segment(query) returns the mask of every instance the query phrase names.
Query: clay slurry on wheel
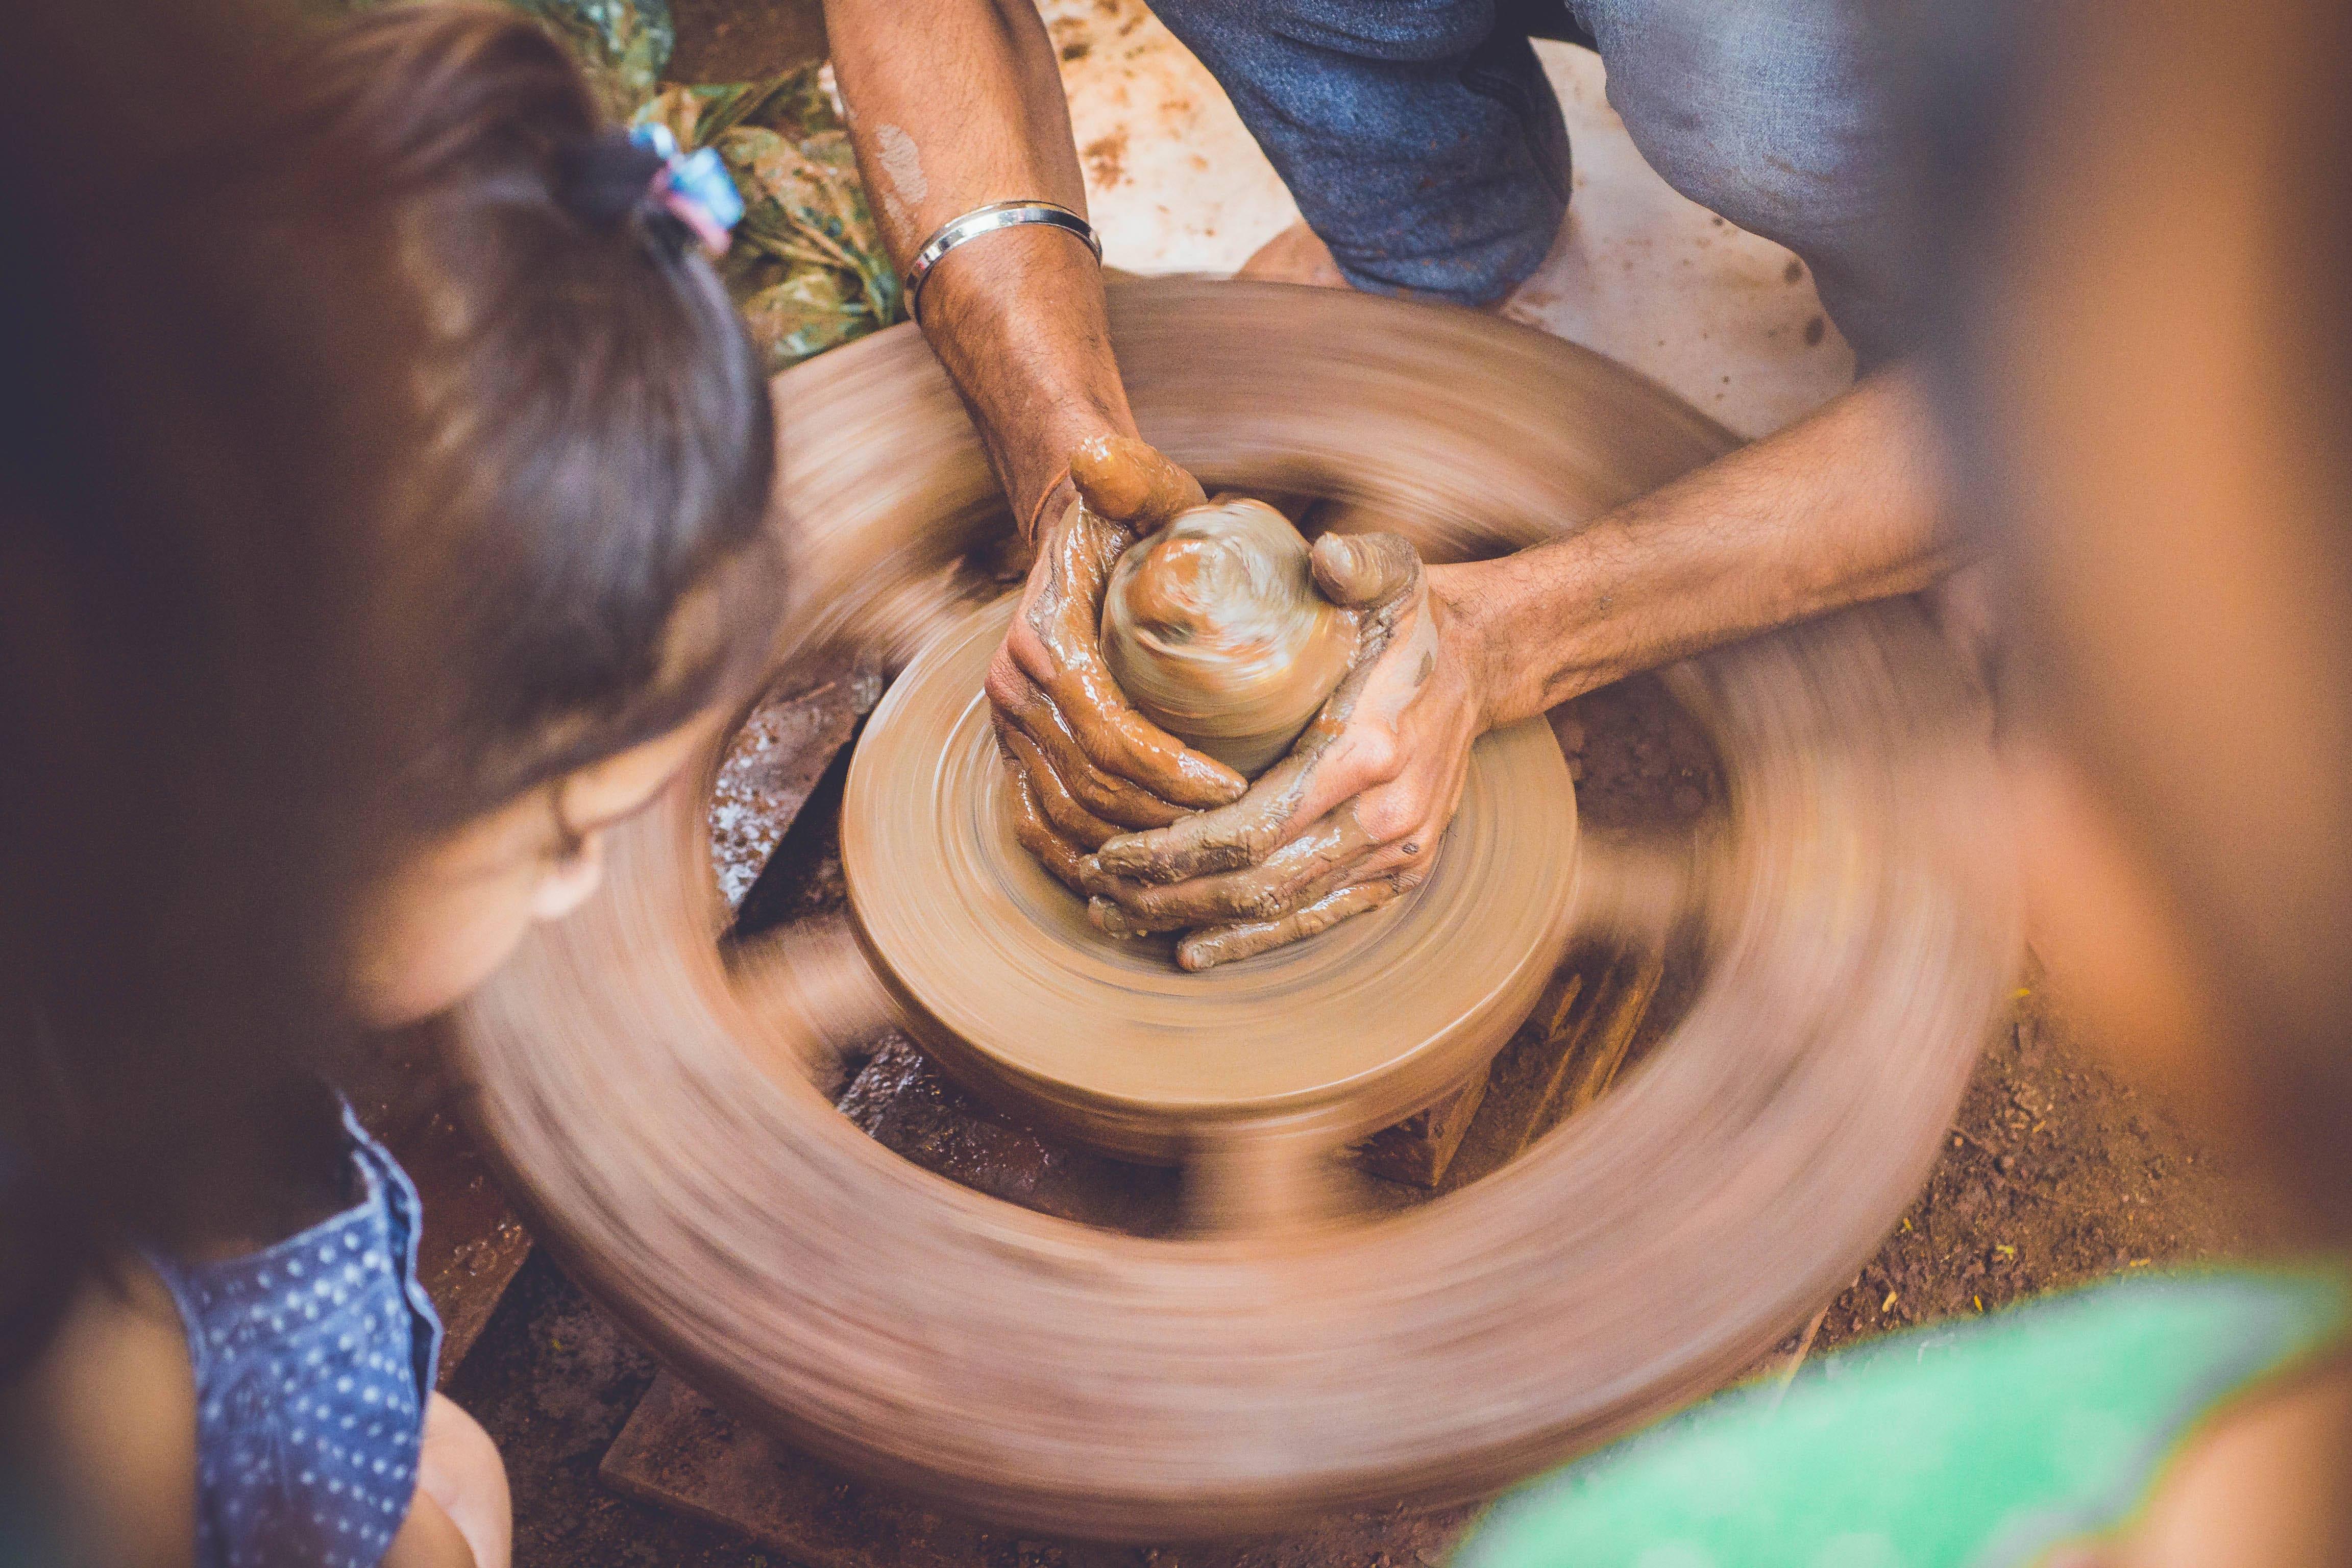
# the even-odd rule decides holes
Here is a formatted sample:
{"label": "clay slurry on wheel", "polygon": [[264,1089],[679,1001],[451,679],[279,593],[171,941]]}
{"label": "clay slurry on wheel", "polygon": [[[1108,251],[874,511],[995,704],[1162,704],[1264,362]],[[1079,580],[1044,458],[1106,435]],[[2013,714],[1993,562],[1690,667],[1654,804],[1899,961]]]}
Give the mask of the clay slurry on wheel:
{"label": "clay slurry on wheel", "polygon": [[1014,1101],[1080,1142],[1136,1159],[1175,1160],[1204,1131],[1267,1116],[1313,1118],[1335,1135],[1362,1136],[1434,1100],[1493,1054],[1525,1014],[1565,945],[1576,865],[1573,786],[1551,731],[1540,720],[1491,733],[1475,748],[1461,808],[1428,883],[1391,907],[1342,924],[1312,941],[1195,974],[1171,962],[1168,938],[1112,939],[1089,921],[1086,907],[1019,847],[1008,814],[980,677],[1012,610],[1008,599],[941,636],[899,677],[868,724],[853,761],[842,816],[842,858],[853,910],[881,979],[900,997],[926,1047],[981,1092]]}

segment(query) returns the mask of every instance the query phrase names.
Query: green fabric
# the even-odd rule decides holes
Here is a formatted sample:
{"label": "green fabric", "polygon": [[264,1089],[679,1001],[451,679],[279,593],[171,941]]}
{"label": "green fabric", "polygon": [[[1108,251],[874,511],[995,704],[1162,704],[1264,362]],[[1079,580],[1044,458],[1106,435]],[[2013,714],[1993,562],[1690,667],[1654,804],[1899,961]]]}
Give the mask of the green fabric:
{"label": "green fabric", "polygon": [[[757,82],[664,87],[659,80],[676,44],[667,0],[502,0],[540,21],[581,64],[606,113],[617,122],[666,124],[685,151],[717,147],[747,209],[718,268],[772,374],[903,319],[900,284],[876,227],[843,126],[815,62]],[[325,0],[331,12],[373,10],[387,0]]]}
{"label": "green fabric", "polygon": [[2132,1516],[2165,1458],[2205,1415],[2265,1377],[2340,1346],[2352,1331],[2352,1280],[2336,1268],[2194,1272],[2110,1283],[1988,1316],[1902,1333],[1809,1364],[1787,1388],[1760,1384],[1737,1389],[1519,1489],[1498,1503],[1457,1554],[1456,1568],[1986,1568],[2030,1563],[2056,1543],[2108,1531]]}

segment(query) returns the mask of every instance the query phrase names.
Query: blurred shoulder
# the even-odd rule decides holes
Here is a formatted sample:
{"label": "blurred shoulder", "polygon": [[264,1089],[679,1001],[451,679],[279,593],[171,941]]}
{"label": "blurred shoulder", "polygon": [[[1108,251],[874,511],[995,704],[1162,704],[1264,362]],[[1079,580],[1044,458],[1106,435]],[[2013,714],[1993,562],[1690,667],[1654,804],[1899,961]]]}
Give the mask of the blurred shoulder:
{"label": "blurred shoulder", "polygon": [[149,1568],[191,1568],[194,1556],[196,1494],[196,1406],[194,1376],[181,1317],[161,1278],[136,1258],[121,1258],[104,1273],[84,1281],[47,1347],[5,1401],[10,1426],[22,1447],[25,1464],[57,1508],[56,1528],[89,1561]]}
{"label": "blurred shoulder", "polygon": [[2116,1568],[2330,1568],[2352,1562],[2352,1352],[2347,1352],[2220,1415],[2185,1447],[2161,1478],[2141,1521],[2115,1556]]}

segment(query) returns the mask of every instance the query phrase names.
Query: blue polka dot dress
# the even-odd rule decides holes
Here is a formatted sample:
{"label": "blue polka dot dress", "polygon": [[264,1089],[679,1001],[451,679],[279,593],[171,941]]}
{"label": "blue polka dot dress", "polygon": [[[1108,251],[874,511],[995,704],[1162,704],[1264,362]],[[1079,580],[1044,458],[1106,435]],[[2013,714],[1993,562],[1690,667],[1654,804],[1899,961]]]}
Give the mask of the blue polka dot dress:
{"label": "blue polka dot dress", "polygon": [[148,1258],[172,1291],[188,1335],[197,1396],[197,1562],[201,1568],[261,1568],[297,1563],[325,1568],[374,1568],[404,1520],[415,1489],[425,1401],[433,1386],[442,1326],[415,1272],[420,1205],[415,1187],[389,1152],[362,1131],[346,1106],[343,1120],[366,1195],[354,1206],[270,1247],[226,1261],[192,1266],[157,1254]]}

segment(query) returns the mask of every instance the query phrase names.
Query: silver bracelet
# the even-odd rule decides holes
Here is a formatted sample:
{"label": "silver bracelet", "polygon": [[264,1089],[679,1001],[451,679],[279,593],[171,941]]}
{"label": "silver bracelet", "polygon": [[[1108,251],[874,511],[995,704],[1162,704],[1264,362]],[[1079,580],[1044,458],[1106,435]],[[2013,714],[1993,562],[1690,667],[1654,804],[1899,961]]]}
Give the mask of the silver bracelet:
{"label": "silver bracelet", "polygon": [[1033,200],[1018,200],[988,204],[949,221],[932,235],[917,253],[902,281],[909,316],[919,323],[919,296],[925,281],[939,261],[956,247],[981,236],[1016,226],[1042,224],[1065,229],[1084,240],[1099,263],[1102,252],[1101,241],[1087,220],[1070,209],[1054,203]]}

